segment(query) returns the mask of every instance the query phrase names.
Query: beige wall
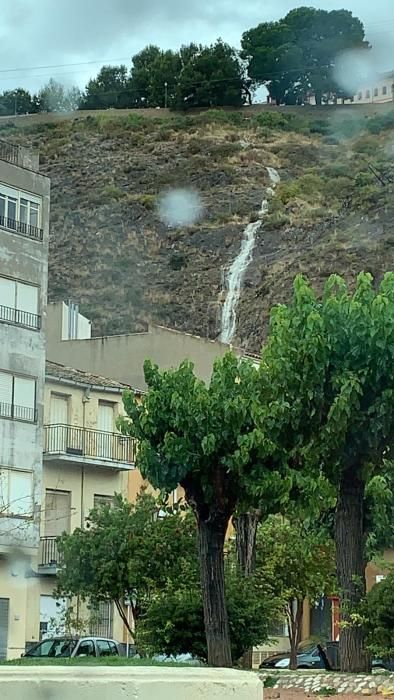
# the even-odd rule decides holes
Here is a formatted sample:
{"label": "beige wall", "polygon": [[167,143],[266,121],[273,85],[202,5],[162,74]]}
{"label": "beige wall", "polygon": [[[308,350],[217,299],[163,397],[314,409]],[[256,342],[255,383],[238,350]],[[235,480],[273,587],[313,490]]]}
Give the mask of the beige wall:
{"label": "beige wall", "polygon": [[19,657],[25,651],[25,627],[28,613],[27,598],[28,585],[32,579],[25,579],[25,574],[29,567],[30,562],[19,559],[17,551],[14,556],[0,559],[0,598],[5,598],[9,600],[8,643],[7,658],[14,658]]}
{"label": "beige wall", "polygon": [[143,373],[143,363],[147,358],[151,359],[162,368],[177,367],[184,358],[194,361],[196,374],[206,381],[210,378],[214,360],[224,355],[230,346],[219,342],[153,325],[147,333],[98,337],[82,340],[61,340],[62,326],[62,313],[63,305],[61,303],[48,305],[47,359],[125,382],[138,389],[146,388]]}
{"label": "beige wall", "polygon": [[[45,535],[45,494],[47,489],[66,491],[71,493],[71,505],[70,520],[71,530],[85,525],[86,519],[94,505],[94,494],[112,496],[118,492],[127,498],[129,476],[132,472],[118,470],[114,467],[109,468],[73,462],[71,457],[69,462],[59,459],[44,459],[42,489],[41,536]],[[44,424],[50,423],[50,403],[52,394],[68,396],[68,424],[97,430],[99,400],[114,403],[114,419],[123,412],[121,391],[108,391],[93,389],[87,394],[85,387],[48,379],[45,388]],[[35,641],[39,640],[40,616],[40,595],[52,596],[56,585],[56,576],[49,575],[30,578],[28,590],[25,585],[25,596],[29,613],[24,616],[22,652],[25,646],[25,641]],[[117,612],[114,610],[113,635],[119,642],[124,640],[123,624]],[[88,618],[87,611],[81,603],[81,615],[84,620]],[[33,569],[37,572],[39,560],[37,557],[33,562]],[[77,602],[73,601],[74,609]]]}

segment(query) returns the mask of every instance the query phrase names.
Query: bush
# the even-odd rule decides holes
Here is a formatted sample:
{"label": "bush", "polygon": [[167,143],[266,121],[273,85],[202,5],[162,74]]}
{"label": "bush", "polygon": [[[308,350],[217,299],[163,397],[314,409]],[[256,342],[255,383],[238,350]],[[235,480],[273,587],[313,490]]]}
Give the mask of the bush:
{"label": "bush", "polygon": [[392,572],[382,581],[374,585],[372,589],[367,595],[363,613],[367,647],[372,654],[384,658],[394,658],[394,572]]}
{"label": "bush", "polygon": [[287,114],[277,111],[266,111],[268,112],[263,112],[257,116],[255,120],[259,127],[272,130],[291,131],[301,132],[307,130],[307,123],[305,119],[293,114]]}
{"label": "bush", "polygon": [[379,134],[383,131],[390,129],[394,129],[394,111],[392,111],[383,115],[378,115],[371,118],[367,121],[366,128],[370,133],[375,134]]}
{"label": "bush", "polygon": [[240,126],[244,120],[242,113],[237,111],[231,111],[216,109],[212,109],[198,115],[195,119],[195,122],[199,124],[209,124],[214,123],[225,124],[235,126]]}

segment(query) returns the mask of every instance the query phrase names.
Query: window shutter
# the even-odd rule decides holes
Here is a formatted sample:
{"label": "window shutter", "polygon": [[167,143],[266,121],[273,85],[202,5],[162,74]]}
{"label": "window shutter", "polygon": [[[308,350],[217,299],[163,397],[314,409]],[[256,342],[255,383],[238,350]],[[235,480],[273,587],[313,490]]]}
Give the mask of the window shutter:
{"label": "window shutter", "polygon": [[17,285],[17,297],[16,308],[22,311],[33,314],[38,314],[38,288],[33,286],[18,282]]}
{"label": "window shutter", "polygon": [[64,395],[64,397],[53,394],[52,393],[50,401],[50,423],[53,425],[57,424],[60,425],[68,425],[68,397]]}
{"label": "window shutter", "polygon": [[35,381],[34,379],[19,377],[14,377],[14,405],[30,409],[34,409],[35,405]]}
{"label": "window shutter", "polygon": [[12,413],[12,390],[13,378],[11,374],[0,372],[0,415],[7,416],[11,417]]}
{"label": "window shutter", "polygon": [[12,308],[15,308],[15,283],[13,280],[2,278],[0,276],[0,305]]}
{"label": "window shutter", "polygon": [[7,659],[8,637],[9,613],[9,598],[0,598],[0,659]]}
{"label": "window shutter", "polygon": [[32,473],[27,472],[10,471],[10,479],[9,498],[10,496],[9,512],[15,514],[32,516]]}

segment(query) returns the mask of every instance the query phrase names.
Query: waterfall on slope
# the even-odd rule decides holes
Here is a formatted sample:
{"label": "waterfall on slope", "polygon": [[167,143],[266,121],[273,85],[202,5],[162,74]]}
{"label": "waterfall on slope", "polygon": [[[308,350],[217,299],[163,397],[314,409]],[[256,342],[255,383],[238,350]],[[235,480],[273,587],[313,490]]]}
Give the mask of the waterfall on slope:
{"label": "waterfall on slope", "polygon": [[247,269],[253,258],[253,250],[255,246],[257,232],[260,228],[263,222],[264,217],[268,210],[268,196],[273,194],[274,189],[280,180],[278,172],[273,168],[267,166],[267,170],[271,183],[271,187],[266,189],[266,196],[262,202],[261,208],[258,214],[258,220],[252,223],[248,224],[243,233],[243,237],[240,252],[226,272],[225,281],[226,296],[222,311],[220,340],[225,343],[230,343],[235,334],[236,326],[236,309],[240,298],[243,279]]}

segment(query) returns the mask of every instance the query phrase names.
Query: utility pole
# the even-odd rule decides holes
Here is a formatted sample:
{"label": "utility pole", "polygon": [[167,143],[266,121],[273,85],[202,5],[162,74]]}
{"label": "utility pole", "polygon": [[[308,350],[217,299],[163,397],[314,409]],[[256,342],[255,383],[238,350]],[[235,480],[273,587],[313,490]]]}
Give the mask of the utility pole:
{"label": "utility pole", "polygon": [[17,91],[15,91],[14,94],[14,114],[16,117],[17,113]]}
{"label": "utility pole", "polygon": [[168,98],[168,85],[167,81],[164,82],[165,94],[165,98],[164,100],[165,104],[165,108],[167,108]]}

